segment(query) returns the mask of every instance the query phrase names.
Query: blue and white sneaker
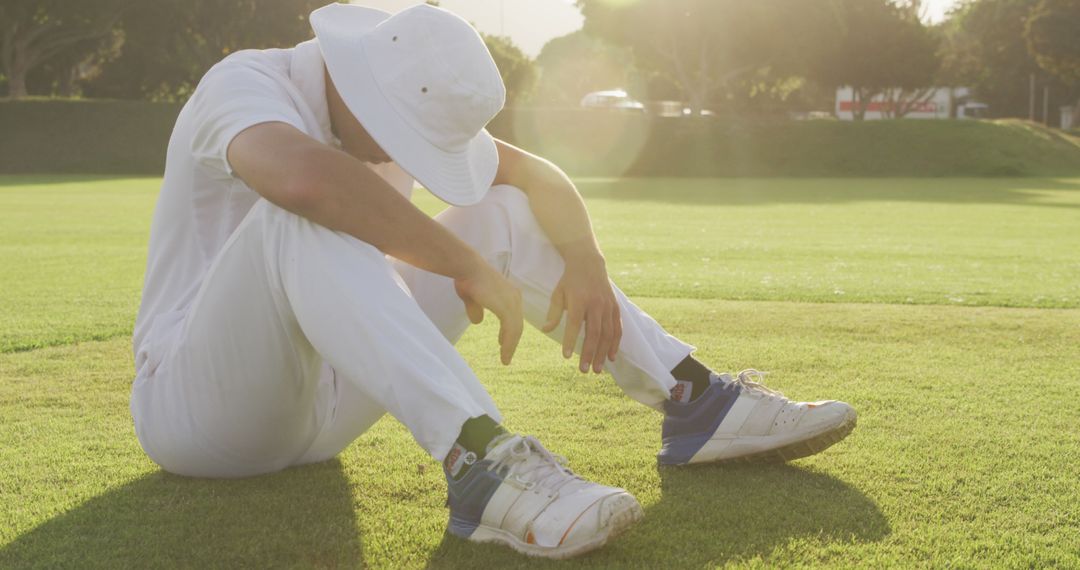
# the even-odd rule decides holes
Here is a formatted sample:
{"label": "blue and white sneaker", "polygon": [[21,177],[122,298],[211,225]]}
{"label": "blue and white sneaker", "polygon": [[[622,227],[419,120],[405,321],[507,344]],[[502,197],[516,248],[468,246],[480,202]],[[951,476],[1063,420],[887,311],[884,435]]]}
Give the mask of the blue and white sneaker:
{"label": "blue and white sneaker", "polygon": [[792,402],[777,391],[770,389],[759,383],[765,373],[746,369],[734,378],[728,374],[714,375],[709,388],[696,399],[685,403],[673,399],[664,402],[665,417],[662,429],[662,448],[658,456],[660,465],[679,465],[714,462],[782,462],[816,454],[845,438],[855,427],[857,414],[851,406],[840,401]]}
{"label": "blue and white sneaker", "polygon": [[[635,498],[623,489],[604,486],[584,480],[565,467],[565,459],[553,455],[531,436],[505,435],[494,441],[483,459],[477,462],[475,455],[456,445],[445,462],[449,490],[448,505],[450,509],[449,533],[471,541],[502,543],[524,554],[557,559],[572,557],[598,548],[643,517],[643,511]],[[469,469],[459,478],[454,478],[466,464]]]}

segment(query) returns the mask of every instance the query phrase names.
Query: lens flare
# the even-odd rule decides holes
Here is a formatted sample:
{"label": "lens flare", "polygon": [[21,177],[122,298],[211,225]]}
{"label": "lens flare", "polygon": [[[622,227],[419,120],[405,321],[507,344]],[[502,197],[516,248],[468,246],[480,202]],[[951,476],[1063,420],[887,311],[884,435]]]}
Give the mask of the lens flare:
{"label": "lens flare", "polygon": [[571,174],[591,176],[619,176],[627,173],[638,159],[648,139],[651,126],[650,118],[643,113],[611,109],[563,109],[519,108],[513,110],[512,127],[514,141],[524,148],[550,160]]}

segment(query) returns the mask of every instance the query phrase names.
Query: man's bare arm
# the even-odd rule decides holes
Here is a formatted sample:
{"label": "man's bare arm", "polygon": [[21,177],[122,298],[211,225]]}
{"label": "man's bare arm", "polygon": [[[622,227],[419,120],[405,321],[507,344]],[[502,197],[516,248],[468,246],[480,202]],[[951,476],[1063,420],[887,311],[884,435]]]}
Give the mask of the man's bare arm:
{"label": "man's bare arm", "polygon": [[500,341],[503,363],[509,363],[522,331],[520,293],[467,245],[416,207],[364,164],[346,153],[323,144],[285,123],[263,123],[247,129],[234,138],[227,151],[229,162],[237,175],[251,188],[273,203],[330,229],[345,232],[411,265],[452,278],[473,323],[483,318],[483,307],[491,310],[501,321]]}
{"label": "man's bare arm", "polygon": [[514,185],[528,194],[530,208],[548,237],[559,251],[565,262],[564,275],[552,296],[545,331],[553,330],[558,324],[564,310],[567,314],[563,343],[563,356],[569,359],[582,326],[586,328],[579,367],[583,373],[591,367],[595,373],[601,372],[605,356],[613,360],[619,348],[622,331],[618,304],[609,280],[604,259],[595,236],[584,202],[573,184],[561,169],[550,162],[501,141],[496,141],[501,163],[494,183]]}

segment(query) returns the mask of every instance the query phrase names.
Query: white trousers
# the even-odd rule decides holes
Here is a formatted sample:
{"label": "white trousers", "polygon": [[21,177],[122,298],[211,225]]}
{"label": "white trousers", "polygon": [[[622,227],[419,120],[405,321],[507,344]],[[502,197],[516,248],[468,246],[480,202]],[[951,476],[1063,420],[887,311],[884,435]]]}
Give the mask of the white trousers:
{"label": "white trousers", "polygon": [[[207,477],[243,477],[333,458],[387,412],[406,425],[417,442],[437,460],[445,457],[466,419],[485,414],[501,422],[495,403],[453,346],[469,324],[462,301],[456,296],[451,279],[391,261],[371,245],[343,233],[335,232],[262,200],[255,205],[217,256],[192,304],[184,313],[157,316],[136,359],[139,371],[133,387],[131,407],[138,439],[151,459],[171,473]],[[475,249],[522,290],[526,320],[537,327],[543,324],[552,292],[563,272],[563,260],[531,214],[525,194],[512,186],[496,186],[476,206],[448,208],[436,219]],[[653,407],[667,398],[674,381],[669,371],[694,349],[670,335],[616,289],[623,322],[623,335],[617,358],[605,366],[628,395]],[[549,334],[559,342],[562,327]]]}

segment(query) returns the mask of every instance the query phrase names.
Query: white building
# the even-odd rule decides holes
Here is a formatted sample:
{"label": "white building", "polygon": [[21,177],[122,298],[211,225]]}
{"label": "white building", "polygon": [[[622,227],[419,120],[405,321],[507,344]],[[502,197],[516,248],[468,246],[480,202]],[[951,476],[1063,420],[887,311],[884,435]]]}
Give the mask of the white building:
{"label": "white building", "polygon": [[[962,87],[939,87],[927,92],[922,92],[918,98],[908,95],[907,99],[915,101],[908,103],[902,103],[898,105],[910,105],[910,109],[904,118],[921,119],[975,118],[985,115],[987,105],[970,100],[970,89]],[[894,103],[889,90],[874,96],[867,106],[864,118],[869,121],[889,118],[888,112]],[[837,90],[834,113],[841,120],[853,120],[855,105],[853,88],[840,86]]]}

